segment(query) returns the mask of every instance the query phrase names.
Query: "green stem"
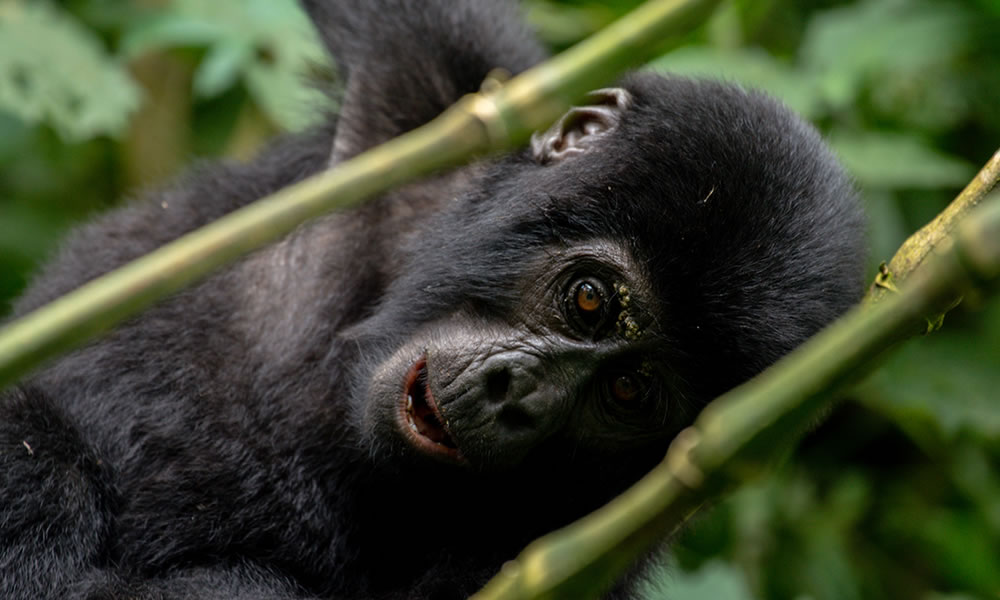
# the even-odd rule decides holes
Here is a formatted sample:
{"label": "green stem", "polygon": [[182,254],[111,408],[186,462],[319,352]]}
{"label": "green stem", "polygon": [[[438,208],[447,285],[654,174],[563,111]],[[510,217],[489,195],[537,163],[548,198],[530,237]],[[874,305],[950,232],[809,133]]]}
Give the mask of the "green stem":
{"label": "green stem", "polygon": [[907,239],[901,246],[888,264],[883,264],[865,299],[866,303],[875,303],[881,300],[899,284],[920,268],[926,258],[947,241],[960,220],[980,203],[1000,181],[1000,150],[998,150],[948,207],[930,222]]}

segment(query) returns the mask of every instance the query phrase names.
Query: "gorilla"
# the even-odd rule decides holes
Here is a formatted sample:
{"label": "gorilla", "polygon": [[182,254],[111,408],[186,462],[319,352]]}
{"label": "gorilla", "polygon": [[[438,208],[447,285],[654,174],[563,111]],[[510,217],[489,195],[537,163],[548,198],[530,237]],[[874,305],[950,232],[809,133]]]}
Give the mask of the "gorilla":
{"label": "gorilla", "polygon": [[[600,506],[661,460],[672,437],[712,398],[754,375],[845,311],[861,294],[864,226],[854,186],[813,128],[770,97],[732,85],[639,72],[595,93],[520,151],[479,161],[381,196],[356,210],[321,218],[173,297],[19,383],[0,397],[0,597],[14,599],[454,599],[475,592],[529,541]],[[324,126],[280,140],[249,163],[210,164],[76,229],[14,307],[17,316],[247,203],[332,166],[430,120],[500,67],[516,74],[545,59],[543,47],[519,21],[516,3],[492,0],[302,0],[344,79],[339,111]],[[607,592],[609,598],[635,597],[639,566]]]}

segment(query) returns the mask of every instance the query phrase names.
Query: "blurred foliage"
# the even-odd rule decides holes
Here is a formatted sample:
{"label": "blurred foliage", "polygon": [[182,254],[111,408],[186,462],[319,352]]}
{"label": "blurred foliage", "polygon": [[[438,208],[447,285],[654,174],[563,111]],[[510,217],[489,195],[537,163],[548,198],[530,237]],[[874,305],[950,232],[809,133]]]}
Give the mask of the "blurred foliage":
{"label": "blurred foliage", "polygon": [[[934,600],[1000,597],[1000,302],[967,298],[937,334],[912,342],[890,358],[802,443],[800,451],[772,475],[740,490],[696,522],[674,546],[669,566],[649,584],[649,598],[807,599],[900,598]],[[173,172],[197,157],[246,156],[277,131],[306,127],[331,107],[313,84],[328,87],[334,75],[293,0],[0,0],[0,313],[70,225]],[[1000,0],[732,0],[721,7],[708,24],[650,65],[652,69],[722,78],[769,91],[818,125],[856,177],[871,218],[872,268],[890,256],[906,236],[938,212],[1000,144]],[[567,47],[638,5],[641,0],[522,0],[531,21],[554,50]]]}
{"label": "blurred foliage", "polygon": [[139,103],[140,91],[119,62],[109,57],[98,37],[69,16],[44,3],[6,2],[0,5],[0,67],[0,108],[13,113],[30,122],[47,121],[62,133],[67,140],[76,141],[107,133],[120,133]]}
{"label": "blurred foliage", "polygon": [[125,57],[137,56],[150,51],[181,46],[205,48],[194,75],[192,89],[197,98],[213,98],[221,95],[241,82],[246,86],[254,102],[258,103],[268,116],[286,129],[297,130],[316,122],[315,113],[306,109],[323,103],[324,95],[302,83],[309,66],[325,63],[326,57],[308,21],[292,2],[269,0],[172,0],[169,10],[154,14],[128,29],[121,45]]}

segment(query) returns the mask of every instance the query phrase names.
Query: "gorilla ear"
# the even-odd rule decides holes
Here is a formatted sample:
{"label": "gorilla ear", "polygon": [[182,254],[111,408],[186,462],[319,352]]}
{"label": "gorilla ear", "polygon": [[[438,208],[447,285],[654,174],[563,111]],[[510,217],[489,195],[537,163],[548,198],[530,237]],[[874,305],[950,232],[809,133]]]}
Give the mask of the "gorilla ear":
{"label": "gorilla ear", "polygon": [[617,127],[623,113],[631,105],[631,96],[624,88],[605,88],[588,93],[588,99],[593,101],[587,106],[572,108],[551,127],[543,133],[536,132],[532,135],[531,146],[534,159],[540,164],[556,163],[587,151]]}

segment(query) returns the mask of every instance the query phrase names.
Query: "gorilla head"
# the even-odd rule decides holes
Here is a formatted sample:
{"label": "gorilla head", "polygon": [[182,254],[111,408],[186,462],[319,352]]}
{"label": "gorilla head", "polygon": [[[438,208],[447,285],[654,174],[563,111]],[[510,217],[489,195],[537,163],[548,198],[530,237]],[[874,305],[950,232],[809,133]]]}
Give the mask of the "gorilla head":
{"label": "gorilla head", "polygon": [[646,447],[662,457],[663,444],[707,401],[756,373],[827,323],[857,298],[860,280],[860,219],[852,188],[814,131],[770,98],[731,86],[644,74],[629,76],[620,87],[592,94],[593,105],[572,109],[552,129],[535,137],[532,149],[491,163],[467,191],[450,199],[399,247],[404,258],[377,310],[354,330],[371,361],[357,372],[358,406],[369,441],[391,454],[416,453],[478,470],[505,469],[560,452],[564,459],[589,449],[614,457]]}

